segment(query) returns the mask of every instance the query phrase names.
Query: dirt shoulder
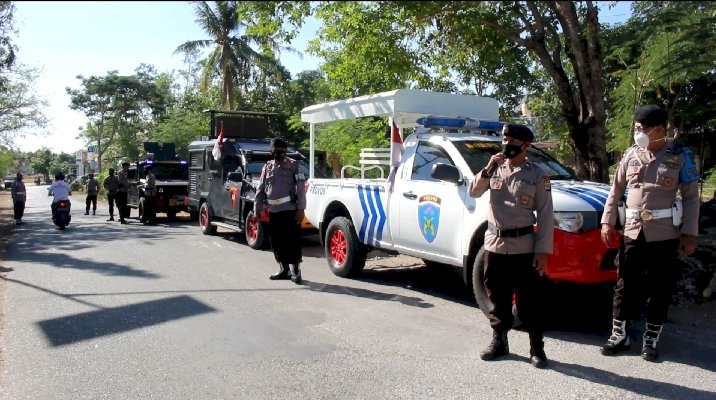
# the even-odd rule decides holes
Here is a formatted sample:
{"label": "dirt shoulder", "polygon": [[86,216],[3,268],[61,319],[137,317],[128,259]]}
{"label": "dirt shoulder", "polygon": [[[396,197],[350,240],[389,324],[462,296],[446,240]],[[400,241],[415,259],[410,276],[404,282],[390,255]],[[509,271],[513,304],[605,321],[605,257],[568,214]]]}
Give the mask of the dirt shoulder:
{"label": "dirt shoulder", "polygon": [[[0,276],[5,278],[8,271],[5,266],[6,254],[10,236],[15,226],[14,221],[13,209],[11,196],[9,190],[0,190]],[[4,369],[4,342],[2,338],[4,334],[5,320],[5,293],[6,283],[5,279],[0,279],[0,368]],[[0,380],[0,386],[4,385]]]}

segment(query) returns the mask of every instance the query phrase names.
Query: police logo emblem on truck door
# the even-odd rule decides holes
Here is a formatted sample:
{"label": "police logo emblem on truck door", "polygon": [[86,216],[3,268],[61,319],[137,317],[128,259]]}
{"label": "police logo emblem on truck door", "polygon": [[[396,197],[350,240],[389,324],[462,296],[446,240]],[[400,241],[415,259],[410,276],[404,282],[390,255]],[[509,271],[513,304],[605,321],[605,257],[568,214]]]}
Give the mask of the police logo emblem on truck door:
{"label": "police logo emblem on truck door", "polygon": [[441,199],[433,195],[426,195],[419,198],[418,211],[418,222],[419,228],[422,234],[429,243],[432,243],[436,237],[439,228],[440,208]]}

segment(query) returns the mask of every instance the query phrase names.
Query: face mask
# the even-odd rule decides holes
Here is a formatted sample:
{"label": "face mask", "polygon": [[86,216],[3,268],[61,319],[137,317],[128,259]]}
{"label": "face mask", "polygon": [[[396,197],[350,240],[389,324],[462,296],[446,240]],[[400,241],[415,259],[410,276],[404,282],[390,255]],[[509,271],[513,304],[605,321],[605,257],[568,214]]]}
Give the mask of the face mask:
{"label": "face mask", "polygon": [[644,149],[647,148],[650,142],[650,139],[648,135],[642,131],[643,132],[638,132],[634,134],[634,138],[635,142],[639,147]]}
{"label": "face mask", "polygon": [[279,161],[284,159],[286,153],[283,151],[276,151],[272,153],[275,160]]}
{"label": "face mask", "polygon": [[508,159],[512,159],[519,155],[522,151],[521,145],[511,144],[502,144],[502,152],[505,156]]}

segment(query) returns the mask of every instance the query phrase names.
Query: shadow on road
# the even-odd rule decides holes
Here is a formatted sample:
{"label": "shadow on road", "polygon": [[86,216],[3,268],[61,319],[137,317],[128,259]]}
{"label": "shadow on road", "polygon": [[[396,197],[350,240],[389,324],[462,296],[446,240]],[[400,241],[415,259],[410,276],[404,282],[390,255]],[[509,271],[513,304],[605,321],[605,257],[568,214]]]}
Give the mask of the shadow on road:
{"label": "shadow on road", "polygon": [[420,298],[416,297],[403,296],[397,294],[385,293],[364,289],[340,285],[336,285],[305,280],[301,284],[313,291],[359,297],[375,300],[384,301],[395,301],[410,306],[422,308],[431,308],[435,305],[426,302]]}
{"label": "shadow on road", "polygon": [[686,387],[677,384],[621,375],[591,367],[575,364],[564,363],[550,360],[550,369],[569,376],[586,380],[591,382],[619,388],[640,395],[647,396],[650,398],[672,400],[691,399],[689,400],[708,399],[715,399],[716,393]]}
{"label": "shadow on road", "polygon": [[216,311],[217,310],[185,295],[150,301],[118,307],[102,309],[38,322],[39,326],[50,342],[52,346],[61,346],[99,337],[128,331],[180,319]]}

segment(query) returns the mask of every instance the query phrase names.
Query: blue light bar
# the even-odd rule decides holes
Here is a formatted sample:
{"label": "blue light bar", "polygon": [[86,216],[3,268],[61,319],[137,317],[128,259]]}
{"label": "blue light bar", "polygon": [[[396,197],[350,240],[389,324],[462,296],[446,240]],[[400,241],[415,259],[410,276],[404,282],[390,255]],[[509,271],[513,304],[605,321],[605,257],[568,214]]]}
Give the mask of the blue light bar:
{"label": "blue light bar", "polygon": [[187,163],[187,161],[183,160],[181,160],[180,163],[182,165],[186,165]]}
{"label": "blue light bar", "polygon": [[466,118],[451,118],[429,117],[420,117],[416,122],[427,128],[463,129],[501,130],[504,124],[503,122],[495,121],[483,121]]}

